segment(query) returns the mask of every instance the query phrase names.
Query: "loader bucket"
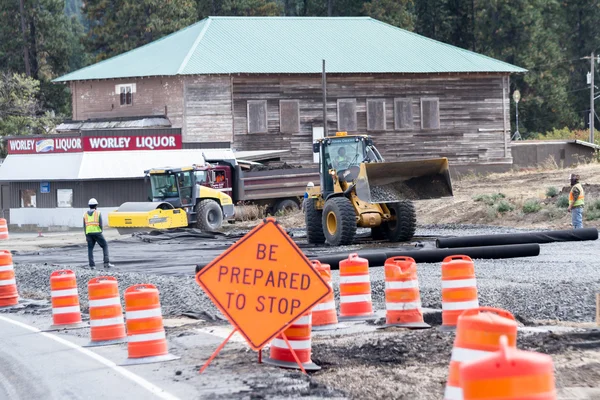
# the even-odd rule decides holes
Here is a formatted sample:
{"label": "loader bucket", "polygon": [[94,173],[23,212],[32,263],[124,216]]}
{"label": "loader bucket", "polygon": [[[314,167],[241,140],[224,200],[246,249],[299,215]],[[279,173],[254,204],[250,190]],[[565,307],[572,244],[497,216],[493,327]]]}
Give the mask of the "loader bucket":
{"label": "loader bucket", "polygon": [[404,200],[421,200],[448,197],[453,195],[448,163],[447,158],[431,159],[400,162],[366,163],[361,164],[359,176],[356,180],[356,193],[360,200],[370,203],[389,203]]}
{"label": "loader bucket", "polygon": [[128,202],[122,204],[117,210],[108,214],[108,225],[117,229],[120,234],[130,234],[136,232],[145,232],[157,229],[168,229],[188,226],[188,220],[186,212],[182,209],[174,209],[170,203],[162,202]]}

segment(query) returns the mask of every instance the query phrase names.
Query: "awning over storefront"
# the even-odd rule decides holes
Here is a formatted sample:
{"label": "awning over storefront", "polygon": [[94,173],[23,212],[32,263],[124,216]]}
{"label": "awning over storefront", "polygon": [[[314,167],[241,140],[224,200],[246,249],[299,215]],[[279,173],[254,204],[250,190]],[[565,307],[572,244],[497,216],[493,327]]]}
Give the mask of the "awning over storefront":
{"label": "awning over storefront", "polygon": [[144,171],[151,168],[176,167],[204,163],[205,156],[207,160],[231,160],[235,158],[233,151],[229,149],[195,149],[193,150],[168,150],[128,151],[111,151],[56,154],[9,154],[0,168],[0,181],[48,181],[71,180],[93,180],[139,178],[144,177]]}

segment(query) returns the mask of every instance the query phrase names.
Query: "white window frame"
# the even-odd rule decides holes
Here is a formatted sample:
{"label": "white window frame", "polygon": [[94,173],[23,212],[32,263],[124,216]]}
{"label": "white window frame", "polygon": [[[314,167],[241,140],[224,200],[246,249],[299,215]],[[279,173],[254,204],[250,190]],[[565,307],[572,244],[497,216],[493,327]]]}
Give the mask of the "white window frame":
{"label": "white window frame", "polygon": [[[421,117],[421,129],[426,130],[436,130],[440,129],[441,125],[439,97],[425,97],[420,99],[421,111],[420,109]],[[437,127],[429,127],[425,128],[424,126],[423,109],[423,102],[426,101],[434,101],[435,99],[437,106]]]}
{"label": "white window frame", "polygon": [[[255,134],[268,133],[268,107],[267,100],[248,100],[247,103],[247,130],[248,134]],[[250,120],[251,122],[250,113],[250,105],[253,104],[260,104],[264,105],[265,113],[264,118],[264,122],[265,130],[263,131],[257,131],[255,132],[250,130]]]}
{"label": "white window frame", "polygon": [[[394,98],[394,130],[399,131],[405,131],[409,130],[414,129],[414,121],[413,98]],[[397,103],[408,103],[410,107],[410,114],[411,120],[408,127],[401,127],[398,120],[397,115]]]}
{"label": "white window frame", "polygon": [[[387,130],[386,111],[386,100],[384,99],[367,99],[366,109],[367,125],[367,131],[369,131],[382,132]],[[369,114],[369,103],[379,103],[380,101],[383,105],[383,129],[375,129],[371,127],[369,121],[370,121]]]}
{"label": "white window frame", "polygon": [[[343,98],[337,100],[337,125],[338,131],[356,132],[358,130],[357,111],[357,105],[356,98]],[[342,103],[353,103],[354,107],[354,116],[353,120],[355,127],[355,129],[342,128],[340,125],[341,119],[340,108],[340,104]]]}

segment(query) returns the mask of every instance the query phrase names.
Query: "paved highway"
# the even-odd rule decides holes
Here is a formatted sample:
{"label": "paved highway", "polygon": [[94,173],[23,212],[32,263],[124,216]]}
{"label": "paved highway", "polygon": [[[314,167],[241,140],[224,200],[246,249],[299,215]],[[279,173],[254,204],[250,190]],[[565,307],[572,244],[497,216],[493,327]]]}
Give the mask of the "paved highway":
{"label": "paved highway", "polygon": [[15,400],[45,399],[44,400],[99,399],[157,399],[174,400],[178,398],[169,393],[126,368],[119,367],[112,361],[87,348],[83,348],[62,336],[42,331],[10,317],[0,315],[0,399]]}

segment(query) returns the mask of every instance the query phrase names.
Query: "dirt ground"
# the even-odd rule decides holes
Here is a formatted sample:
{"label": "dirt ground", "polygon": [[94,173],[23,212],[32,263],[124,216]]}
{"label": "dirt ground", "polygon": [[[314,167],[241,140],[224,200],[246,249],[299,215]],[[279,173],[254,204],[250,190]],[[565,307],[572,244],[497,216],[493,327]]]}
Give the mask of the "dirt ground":
{"label": "dirt ground", "polygon": [[[559,196],[549,199],[545,192],[551,187],[555,187],[560,192],[569,188],[569,174],[573,172],[580,174],[582,183],[587,190],[585,200],[587,205],[584,212],[584,226],[600,227],[600,220],[586,220],[586,214],[591,212],[592,205],[596,200],[600,200],[600,164],[588,164],[570,169],[551,169],[504,173],[485,176],[467,175],[453,181],[454,197],[449,198],[416,202],[418,220],[418,224],[481,224],[528,228],[570,229],[570,215],[566,210],[555,205]],[[538,212],[523,213],[523,205],[528,201],[539,201],[541,208]],[[479,197],[495,195],[501,194],[506,196],[497,200],[494,205],[489,205],[484,201],[475,201]],[[502,213],[497,211],[498,203],[503,200],[515,209]]]}

